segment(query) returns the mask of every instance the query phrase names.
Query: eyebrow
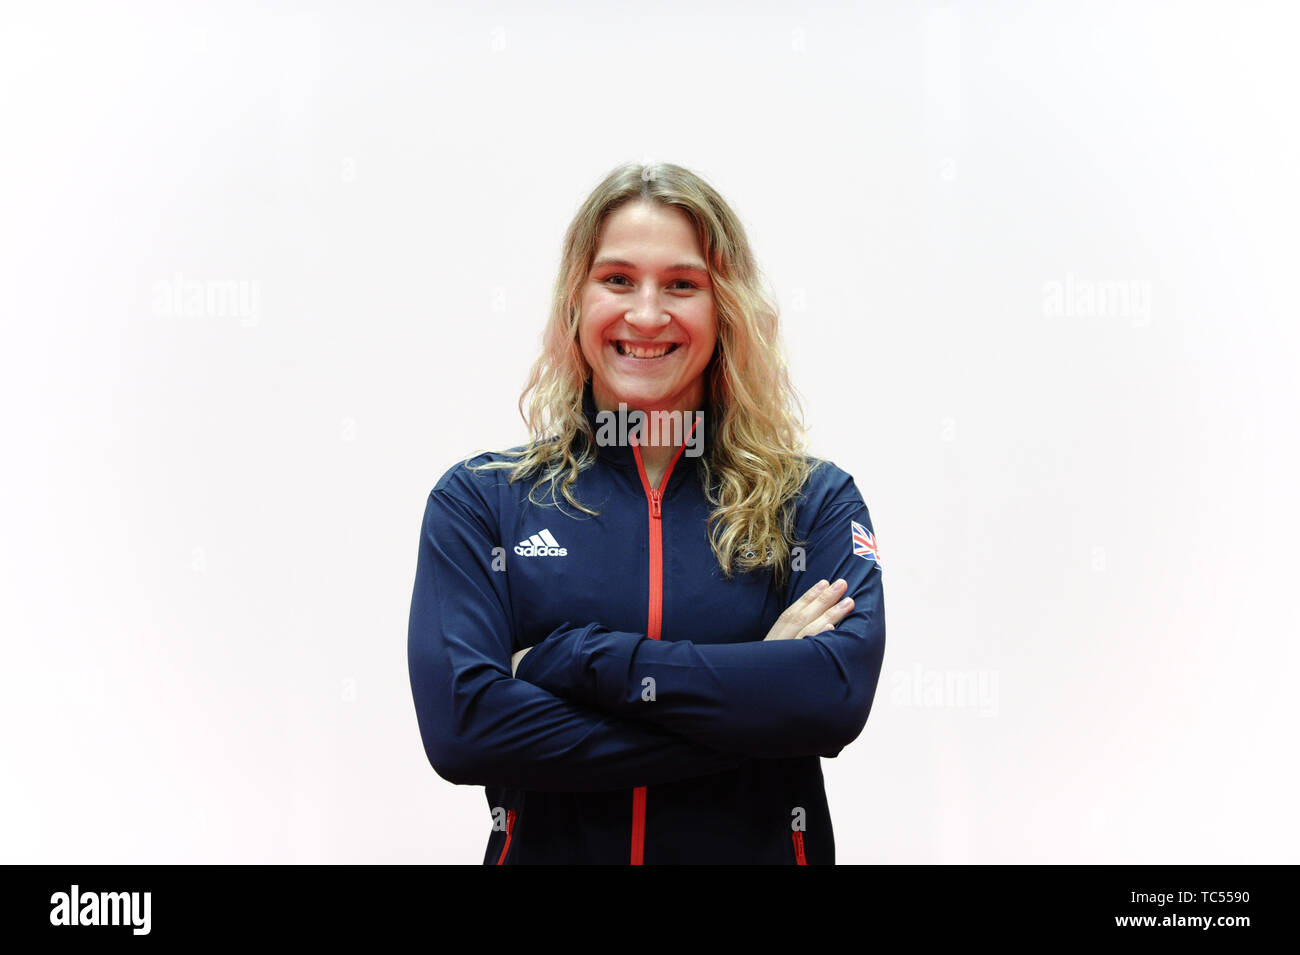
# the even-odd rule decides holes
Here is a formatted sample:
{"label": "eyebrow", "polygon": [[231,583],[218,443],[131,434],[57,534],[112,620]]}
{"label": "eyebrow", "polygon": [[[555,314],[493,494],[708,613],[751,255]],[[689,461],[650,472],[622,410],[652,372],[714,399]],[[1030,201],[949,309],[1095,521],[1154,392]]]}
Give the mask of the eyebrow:
{"label": "eyebrow", "polygon": [[[601,258],[594,262],[592,268],[594,269],[605,266],[614,266],[635,270],[639,267],[630,261],[614,258]],[[707,273],[707,269],[702,263],[679,263],[667,267],[666,271],[672,272],[681,271],[686,271]]]}

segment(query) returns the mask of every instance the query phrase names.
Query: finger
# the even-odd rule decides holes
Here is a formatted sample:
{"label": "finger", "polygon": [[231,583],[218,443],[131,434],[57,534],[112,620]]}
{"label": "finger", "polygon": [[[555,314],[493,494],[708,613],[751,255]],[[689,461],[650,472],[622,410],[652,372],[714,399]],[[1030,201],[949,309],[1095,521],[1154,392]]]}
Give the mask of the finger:
{"label": "finger", "polygon": [[831,585],[829,581],[823,579],[807,590],[800,599],[793,604],[790,609],[810,606],[816,603],[818,599]]}
{"label": "finger", "polygon": [[765,640],[788,639],[799,630],[800,625],[797,616],[792,612],[793,608],[789,608],[779,616]]}
{"label": "finger", "polygon": [[834,607],[847,589],[847,581],[839,580],[817,593],[809,606],[800,609],[798,622],[800,625],[797,632],[804,632],[807,626],[823,614]]}
{"label": "finger", "polygon": [[801,632],[808,623],[825,609],[821,606],[823,596],[832,586],[827,580],[823,579],[810,588],[781,614],[773,628],[775,633],[767,639],[792,639]]}
{"label": "finger", "polygon": [[853,599],[847,597],[822,614],[813,622],[811,632],[818,633],[833,629],[851,612],[853,605]]}
{"label": "finger", "polygon": [[783,612],[774,625],[771,634],[764,639],[798,639],[807,634],[817,632],[812,626],[815,621],[831,607],[847,587],[847,581],[841,578],[832,583],[824,579],[810,588],[794,603]]}

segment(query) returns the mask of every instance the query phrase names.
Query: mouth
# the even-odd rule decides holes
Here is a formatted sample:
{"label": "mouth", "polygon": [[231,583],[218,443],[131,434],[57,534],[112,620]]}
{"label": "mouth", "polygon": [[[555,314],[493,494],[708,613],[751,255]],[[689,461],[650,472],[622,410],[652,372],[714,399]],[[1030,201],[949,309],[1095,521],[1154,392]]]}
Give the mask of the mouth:
{"label": "mouth", "polygon": [[641,361],[654,361],[662,359],[671,354],[679,348],[680,344],[676,342],[651,345],[635,345],[622,340],[617,340],[612,343],[618,354],[623,357]]}

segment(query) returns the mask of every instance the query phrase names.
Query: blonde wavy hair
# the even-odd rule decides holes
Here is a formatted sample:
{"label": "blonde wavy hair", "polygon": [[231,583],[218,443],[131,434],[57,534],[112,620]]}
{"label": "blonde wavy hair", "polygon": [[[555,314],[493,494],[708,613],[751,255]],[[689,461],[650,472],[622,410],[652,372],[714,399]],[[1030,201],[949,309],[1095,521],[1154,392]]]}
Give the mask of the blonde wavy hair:
{"label": "blonde wavy hair", "polygon": [[788,577],[794,540],[793,501],[819,462],[807,454],[801,403],[790,381],[778,326],[778,306],[767,293],[741,222],[721,196],[698,175],[676,164],[627,164],[614,168],[584,201],[567,230],[541,350],[518,402],[530,439],[524,447],[501,452],[518,460],[469,465],[472,470],[510,468],[509,483],[538,473],[528,499],[546,484],[557,508],[556,486],[571,505],[587,514],[599,514],[577,501],[571,489],[579,474],[595,462],[595,437],[581,405],[585,386],[592,373],[579,344],[580,300],[607,216],[628,202],[650,200],[683,211],[692,222],[710,274],[716,310],[717,345],[706,371],[706,432],[699,474],[712,509],[706,529],[720,568],[727,577],[767,566],[782,584]]}

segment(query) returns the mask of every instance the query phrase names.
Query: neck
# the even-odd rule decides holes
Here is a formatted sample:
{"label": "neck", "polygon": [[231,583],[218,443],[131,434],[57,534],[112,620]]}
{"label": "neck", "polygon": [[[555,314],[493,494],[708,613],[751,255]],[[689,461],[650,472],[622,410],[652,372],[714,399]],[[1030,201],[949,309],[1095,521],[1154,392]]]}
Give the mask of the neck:
{"label": "neck", "polygon": [[[685,443],[684,453],[698,454],[704,435],[704,421],[696,421],[703,402],[703,384],[697,380],[690,389],[661,401],[632,404],[604,391],[599,382],[593,383],[592,396],[597,412],[606,411],[618,415],[620,399],[626,407],[622,409],[630,416],[633,411],[642,411],[641,443],[636,447],[652,487],[658,487],[662,475]],[[633,421],[627,421],[624,425],[630,433]]]}
{"label": "neck", "polygon": [[660,446],[649,445],[640,447],[641,460],[646,472],[647,477],[652,487],[658,488],[663,474],[677,451],[677,447],[665,445]]}
{"label": "neck", "polygon": [[597,409],[617,412],[619,403],[626,403],[628,411],[639,410],[649,414],[654,411],[665,412],[680,412],[684,417],[702,409],[704,402],[704,386],[702,376],[680,392],[657,401],[633,403],[607,391],[601,381],[597,380],[592,383],[592,397]]}

